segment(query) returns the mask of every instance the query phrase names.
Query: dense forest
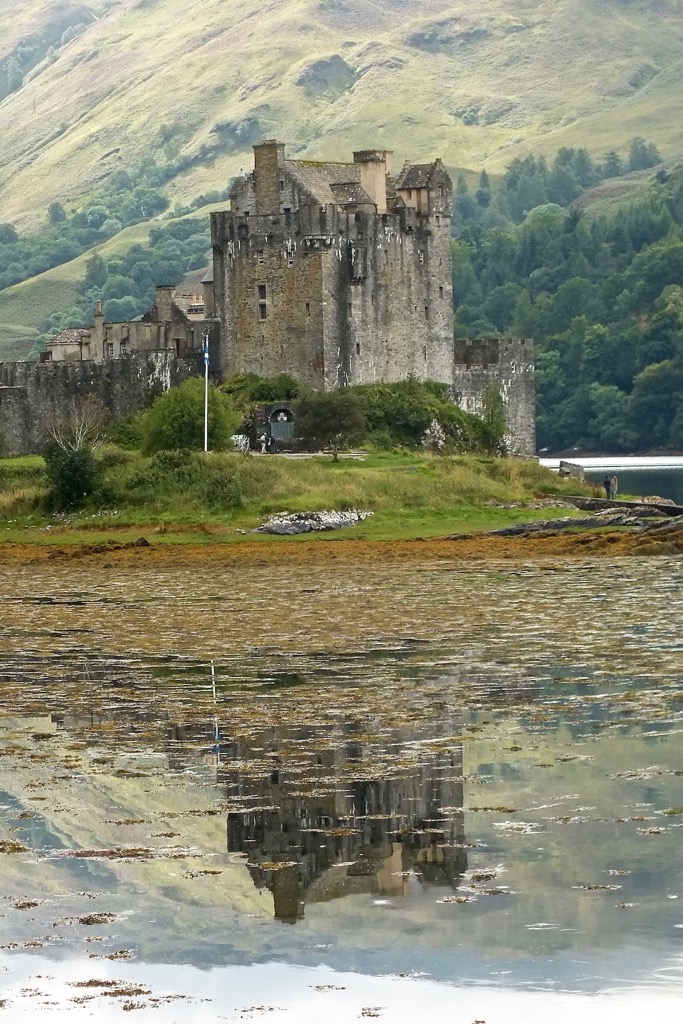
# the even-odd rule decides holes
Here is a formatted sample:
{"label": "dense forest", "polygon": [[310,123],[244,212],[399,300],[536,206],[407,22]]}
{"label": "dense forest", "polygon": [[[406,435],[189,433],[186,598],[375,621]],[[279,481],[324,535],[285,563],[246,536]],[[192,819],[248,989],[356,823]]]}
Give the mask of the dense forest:
{"label": "dense forest", "polygon": [[[454,262],[455,330],[459,336],[523,335],[535,339],[539,447],[554,450],[575,447],[621,451],[658,448],[683,448],[683,171],[669,173],[660,167],[630,198],[600,202],[599,182],[618,182],[620,177],[661,165],[655,146],[634,138],[627,154],[610,153],[597,163],[585,149],[562,149],[551,163],[531,156],[513,161],[495,182],[483,171],[474,189],[460,176],[454,194]],[[193,209],[224,199],[228,189],[199,196],[187,207],[168,211],[163,189],[166,170],[149,161],[129,174],[115,174],[106,190],[75,210],[52,204],[42,231],[19,236],[11,225],[0,224],[0,289],[74,258],[133,223],[161,216],[149,234],[149,246],[136,245],[107,259],[92,255],[73,307],[56,311],[41,324],[34,355],[57,330],[90,324],[96,298],[102,298],[107,320],[126,320],[141,314],[153,301],[155,283],[179,283],[187,273],[207,265],[210,247],[208,218],[190,215]]]}
{"label": "dense forest", "polygon": [[625,161],[613,152],[598,166],[585,150],[562,149],[551,165],[531,157],[513,162],[495,187],[484,173],[473,195],[461,177],[457,184],[454,205],[455,232],[453,273],[457,334],[471,337],[508,334],[532,337],[536,348],[537,421],[539,447],[555,450],[571,447],[625,451],[652,448],[683,448],[683,174],[657,170],[649,186],[619,205],[599,203],[582,210],[581,196],[602,179],[649,168],[660,161],[655,148],[636,138]]}

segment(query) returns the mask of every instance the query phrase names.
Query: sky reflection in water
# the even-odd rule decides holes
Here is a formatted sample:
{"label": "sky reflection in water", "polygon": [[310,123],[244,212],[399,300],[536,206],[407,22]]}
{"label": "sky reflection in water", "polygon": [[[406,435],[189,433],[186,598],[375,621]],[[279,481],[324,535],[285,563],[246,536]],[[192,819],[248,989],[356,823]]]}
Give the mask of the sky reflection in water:
{"label": "sky reflection in water", "polygon": [[[183,570],[117,577],[78,566],[0,574],[0,839],[1,844],[0,970],[10,1021],[40,1005],[57,1020],[60,1007],[112,1020],[127,1007],[157,1020],[239,1019],[249,1005],[275,1019],[354,1018],[381,1002],[383,1014],[455,1001],[464,1022],[496,1014],[505,994],[505,1021],[534,1020],[535,1007],[596,1019],[633,1020],[643,990],[664,1022],[681,993],[683,768],[683,701],[680,560],[651,559],[597,564],[465,565],[222,570],[208,581]],[[74,987],[78,980],[121,981],[107,987]],[[165,992],[188,999],[158,1002]]]}

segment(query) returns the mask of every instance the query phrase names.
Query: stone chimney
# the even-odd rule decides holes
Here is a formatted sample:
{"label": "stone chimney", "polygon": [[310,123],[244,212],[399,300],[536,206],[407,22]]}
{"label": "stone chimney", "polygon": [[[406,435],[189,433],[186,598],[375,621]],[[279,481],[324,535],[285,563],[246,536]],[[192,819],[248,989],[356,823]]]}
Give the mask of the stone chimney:
{"label": "stone chimney", "polygon": [[254,146],[254,160],[256,211],[257,215],[279,214],[281,205],[281,184],[284,180],[285,160],[285,145],[274,140],[266,140]]}
{"label": "stone chimney", "polygon": [[175,290],[174,286],[166,285],[157,285],[155,291],[156,322],[167,322],[172,320],[172,306]]}
{"label": "stone chimney", "polygon": [[368,150],[354,152],[354,163],[360,164],[361,172],[360,185],[368,194],[376,205],[378,214],[383,214],[387,212],[386,176],[391,173],[391,151]]}
{"label": "stone chimney", "polygon": [[104,359],[104,341],[105,337],[104,326],[104,317],[102,307],[102,302],[99,298],[96,302],[93,320],[93,325],[90,332],[90,358],[97,359]]}

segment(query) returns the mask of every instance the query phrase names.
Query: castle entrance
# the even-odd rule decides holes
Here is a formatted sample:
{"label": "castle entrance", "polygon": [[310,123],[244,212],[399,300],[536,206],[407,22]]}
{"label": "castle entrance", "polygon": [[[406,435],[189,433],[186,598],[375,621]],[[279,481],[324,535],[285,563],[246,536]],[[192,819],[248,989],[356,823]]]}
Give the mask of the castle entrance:
{"label": "castle entrance", "polygon": [[294,435],[294,417],[293,413],[290,409],[282,408],[276,408],[271,413],[269,419],[271,436],[275,438],[276,442],[291,439]]}

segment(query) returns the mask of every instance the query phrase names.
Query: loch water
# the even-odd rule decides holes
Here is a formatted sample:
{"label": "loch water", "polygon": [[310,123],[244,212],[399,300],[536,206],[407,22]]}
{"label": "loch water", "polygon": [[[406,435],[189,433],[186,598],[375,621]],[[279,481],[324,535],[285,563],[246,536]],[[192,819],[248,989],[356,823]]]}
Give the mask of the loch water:
{"label": "loch water", "polygon": [[77,561],[0,569],[0,1009],[3,1021],[82,1019],[197,1022],[223,1020],[344,1021],[441,1011],[458,1024],[509,1022],[678,1020],[683,990],[683,607],[680,557],[623,560],[443,561],[430,563],[218,566],[212,573],[184,568],[135,570]]}

